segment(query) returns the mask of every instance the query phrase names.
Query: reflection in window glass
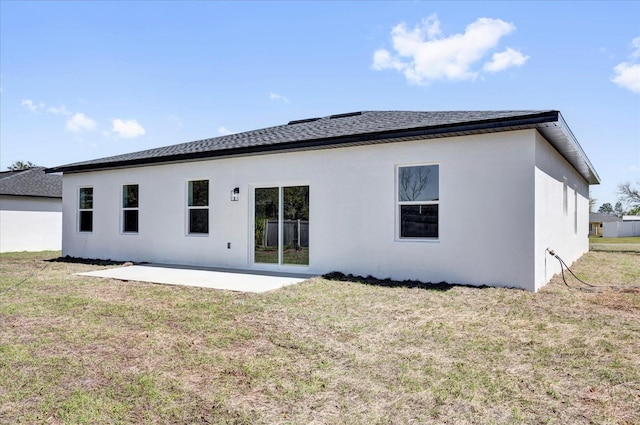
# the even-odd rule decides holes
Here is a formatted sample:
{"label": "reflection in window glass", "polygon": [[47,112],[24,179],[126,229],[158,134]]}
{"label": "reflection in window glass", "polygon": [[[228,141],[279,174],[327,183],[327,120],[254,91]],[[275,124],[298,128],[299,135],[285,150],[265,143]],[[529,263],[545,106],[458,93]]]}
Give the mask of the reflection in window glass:
{"label": "reflection in window glass", "polygon": [[411,201],[411,202],[430,201],[436,201],[439,199],[438,186],[439,186],[438,165],[431,165],[427,166],[423,166],[403,167],[399,168],[398,185],[399,194],[398,198],[400,202]]}
{"label": "reflection in window glass", "polygon": [[209,184],[209,180],[201,180],[197,181],[189,181],[189,206],[208,206]]}
{"label": "reflection in window glass", "polygon": [[209,234],[209,181],[207,180],[188,181],[188,232],[191,234]]}
{"label": "reflection in window glass", "polygon": [[79,200],[80,198],[79,207],[81,209],[92,209],[93,207],[93,188],[89,187],[85,188],[80,188],[80,195]]}
{"label": "reflection in window glass", "polygon": [[259,263],[309,265],[309,186],[292,186],[287,187],[255,188],[254,241],[254,262]]}
{"label": "reflection in window glass", "polygon": [[398,167],[398,200],[399,234],[400,238],[439,238],[439,165],[422,165],[415,166]]}
{"label": "reflection in window glass", "polygon": [[138,195],[139,187],[136,183],[135,185],[123,185],[123,221],[122,219],[123,227],[123,232],[128,233],[138,233]]}
{"label": "reflection in window glass", "polygon": [[78,224],[78,228],[80,232],[92,232],[93,228],[93,187],[85,187],[79,189],[79,205]]}
{"label": "reflection in window glass", "polygon": [[309,265],[309,186],[283,187],[283,213],[284,217],[283,226],[283,264],[296,264]]}
{"label": "reflection in window glass", "polygon": [[402,205],[400,208],[401,225],[400,226],[400,237],[405,238],[411,237],[418,238],[438,238],[438,205]]}
{"label": "reflection in window glass", "polygon": [[279,264],[279,187],[273,188],[255,188],[254,237],[254,261],[257,263],[266,263]]}
{"label": "reflection in window glass", "polygon": [[189,214],[189,233],[205,233],[205,234],[209,232],[208,225],[208,209],[190,209]]}
{"label": "reflection in window glass", "polygon": [[123,208],[138,208],[138,185],[136,184],[134,185],[123,185]]}

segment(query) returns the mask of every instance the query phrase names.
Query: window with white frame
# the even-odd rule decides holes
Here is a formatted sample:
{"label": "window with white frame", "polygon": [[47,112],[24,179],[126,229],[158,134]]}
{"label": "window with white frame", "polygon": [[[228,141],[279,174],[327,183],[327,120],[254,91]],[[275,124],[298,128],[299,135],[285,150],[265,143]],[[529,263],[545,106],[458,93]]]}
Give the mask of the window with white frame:
{"label": "window with white frame", "polygon": [[188,234],[209,234],[209,180],[194,180],[188,182],[188,200],[187,204],[188,214]]}
{"label": "window with white frame", "polygon": [[400,239],[439,238],[439,165],[417,165],[413,166],[397,166],[397,192],[398,226],[399,235]]}
{"label": "window with white frame", "polygon": [[132,184],[130,185],[123,185],[122,212],[122,231],[125,233],[138,233],[139,207],[139,184]]}
{"label": "window with white frame", "polygon": [[79,199],[78,222],[78,230],[81,232],[92,232],[93,228],[93,187],[80,187],[79,190]]}

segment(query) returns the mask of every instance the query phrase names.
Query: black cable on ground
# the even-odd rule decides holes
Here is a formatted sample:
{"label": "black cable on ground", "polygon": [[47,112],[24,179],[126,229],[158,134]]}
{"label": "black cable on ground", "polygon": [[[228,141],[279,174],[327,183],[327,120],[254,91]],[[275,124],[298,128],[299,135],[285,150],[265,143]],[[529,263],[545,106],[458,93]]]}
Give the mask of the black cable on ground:
{"label": "black cable on ground", "polygon": [[[564,261],[564,260],[551,249],[547,249],[548,253],[559,261],[561,268],[561,273],[563,281],[566,286],[571,289],[577,289],[586,292],[601,292],[602,289],[622,290],[626,290],[640,288],[640,285],[594,285],[584,281],[578,277]],[[577,286],[570,286],[567,282],[564,271],[565,267],[576,280],[584,285],[588,286],[588,288]]]}

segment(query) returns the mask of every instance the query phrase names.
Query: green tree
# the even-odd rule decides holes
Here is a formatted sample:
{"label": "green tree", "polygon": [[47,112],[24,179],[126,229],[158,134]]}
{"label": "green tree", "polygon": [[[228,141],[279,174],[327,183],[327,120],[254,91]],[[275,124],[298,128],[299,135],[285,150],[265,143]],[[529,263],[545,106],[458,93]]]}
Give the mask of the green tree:
{"label": "green tree", "polygon": [[614,210],[611,204],[609,203],[605,203],[601,205],[598,211],[599,213],[612,214],[614,213]]}
{"label": "green tree", "polygon": [[7,167],[8,171],[15,171],[26,170],[35,167],[37,167],[37,165],[32,163],[33,162],[28,161],[24,162],[19,160],[17,161]]}
{"label": "green tree", "polygon": [[622,203],[619,201],[615,203],[614,210],[614,214],[619,217],[622,217],[626,213],[624,209],[623,208]]}

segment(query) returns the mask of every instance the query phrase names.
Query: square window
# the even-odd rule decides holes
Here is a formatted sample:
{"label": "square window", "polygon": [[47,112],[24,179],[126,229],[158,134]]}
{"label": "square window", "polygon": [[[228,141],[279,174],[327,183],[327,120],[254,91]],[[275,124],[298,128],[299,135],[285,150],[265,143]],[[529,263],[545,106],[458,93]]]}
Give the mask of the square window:
{"label": "square window", "polygon": [[400,206],[400,238],[438,238],[438,204],[434,205],[404,205]]}
{"label": "square window", "polygon": [[404,166],[398,167],[397,177],[398,229],[398,234],[401,239],[439,238],[439,165],[419,165],[417,166]]}
{"label": "square window", "polygon": [[208,209],[191,209],[189,212],[189,233],[208,233]]}

